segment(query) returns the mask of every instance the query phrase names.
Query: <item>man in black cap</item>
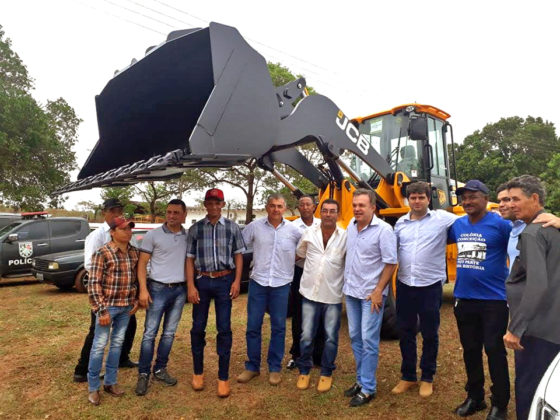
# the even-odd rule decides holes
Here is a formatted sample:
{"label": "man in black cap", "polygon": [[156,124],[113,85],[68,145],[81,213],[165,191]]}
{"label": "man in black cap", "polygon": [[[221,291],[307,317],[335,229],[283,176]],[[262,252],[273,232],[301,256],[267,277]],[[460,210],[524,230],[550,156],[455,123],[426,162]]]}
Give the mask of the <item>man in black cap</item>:
{"label": "man in black cap", "polygon": [[[104,223],[97,229],[91,232],[85,239],[84,254],[84,268],[89,272],[91,269],[91,263],[93,254],[104,245],[110,241],[111,237],[109,232],[111,224],[115,218],[122,216],[123,212],[123,204],[117,199],[111,198],[104,201],[102,213],[104,217]],[[88,369],[89,358],[94,337],[96,316],[94,312],[91,312],[91,320],[88,334],[85,339],[80,358],[74,372],[74,382],[86,382]],[[120,367],[134,368],[138,364],[130,360],[129,355],[133,342],[136,331],[136,317],[132,314],[127,328],[120,358]]]}
{"label": "man in black cap", "polygon": [[489,190],[483,183],[477,180],[469,180],[465,186],[457,190],[457,195],[462,198],[462,205],[467,215],[457,219],[449,230],[449,243],[457,243],[457,278],[454,290],[454,310],[460,337],[467,376],[466,390],[468,394],[466,400],[456,408],[455,413],[462,417],[468,416],[487,407],[484,398],[483,347],[487,355],[490,375],[492,381],[491,392],[491,408],[487,417],[490,420],[507,418],[507,407],[510,397],[510,386],[507,356],[503,341],[508,322],[508,308],[506,300],[505,281],[508,275],[507,260],[507,247],[511,229],[511,224],[495,213],[487,210]]}

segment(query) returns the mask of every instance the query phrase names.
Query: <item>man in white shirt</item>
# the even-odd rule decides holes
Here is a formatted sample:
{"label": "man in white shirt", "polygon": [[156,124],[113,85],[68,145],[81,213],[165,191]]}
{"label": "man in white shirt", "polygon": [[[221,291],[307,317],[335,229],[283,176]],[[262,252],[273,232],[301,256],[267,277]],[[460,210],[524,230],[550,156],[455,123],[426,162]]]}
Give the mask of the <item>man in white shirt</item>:
{"label": "man in white shirt", "polygon": [[[122,216],[123,210],[123,204],[117,199],[111,198],[104,201],[102,213],[104,217],[104,223],[97,229],[93,231],[86,237],[84,247],[84,268],[89,272],[91,268],[92,255],[100,248],[111,240],[109,224],[116,218]],[[74,372],[74,382],[86,382],[88,369],[89,359],[94,336],[96,318],[95,313],[91,312],[91,317],[90,328],[83,345],[80,358]],[[138,364],[130,360],[129,355],[133,342],[136,330],[136,316],[132,315],[129,321],[121,353],[119,367],[135,368]]]}
{"label": "man in white shirt", "polygon": [[246,246],[253,249],[253,266],[250,277],[247,309],[248,315],[246,335],[248,359],[245,364],[245,370],[238,376],[237,381],[241,383],[246,383],[260,374],[262,330],[262,325],[265,311],[269,311],[271,328],[271,336],[268,353],[269,381],[270,385],[278,385],[281,381],[281,365],[284,354],[285,338],[285,329],[288,299],[291,283],[293,278],[297,244],[301,236],[301,231],[293,224],[283,218],[286,207],[285,199],[279,194],[274,194],[269,197],[266,205],[267,217],[255,220],[243,230],[243,236]]}
{"label": "man in white shirt", "polygon": [[325,392],[331,389],[332,383],[332,373],[335,368],[335,363],[338,347],[338,337],[342,306],[342,292],[344,277],[344,262],[346,250],[346,231],[336,225],[339,213],[339,202],[328,198],[321,204],[321,224],[305,230],[297,247],[297,255],[306,259],[299,292],[302,296],[302,332],[300,342],[300,356],[297,361],[300,374],[297,384],[298,389],[305,389],[309,387],[314,341],[318,328],[322,328],[326,338],[321,363],[321,374],[317,388],[319,392]]}
{"label": "man in white shirt", "polygon": [[[300,282],[303,272],[305,259],[299,259],[295,264],[294,275],[291,287],[288,308],[288,316],[292,316],[292,345],[290,349],[291,358],[286,365],[287,369],[294,369],[296,366],[296,361],[300,355],[300,338],[302,330],[302,297],[299,291],[300,287]],[[309,227],[319,226],[321,220],[314,217],[316,206],[312,196],[307,195],[303,195],[298,200],[297,208],[300,214],[300,218],[294,220],[292,223],[300,229],[302,233]],[[322,351],[324,338],[321,331],[319,332],[314,350],[313,358],[317,365],[320,365]]]}
{"label": "man in white shirt", "polygon": [[399,263],[396,300],[397,322],[400,332],[400,346],[402,358],[401,371],[401,381],[391,390],[395,394],[400,394],[417,385],[417,348],[416,339],[418,318],[423,341],[423,346],[420,367],[422,372],[419,393],[423,397],[429,397],[433,392],[433,378],[435,373],[438,348],[438,332],[440,321],[440,308],[442,300],[442,286],[446,279],[446,256],[447,234],[449,228],[458,216],[443,210],[430,210],[431,185],[425,182],[416,182],[407,186],[406,193],[411,211],[398,220],[394,228],[398,243],[398,259]]}

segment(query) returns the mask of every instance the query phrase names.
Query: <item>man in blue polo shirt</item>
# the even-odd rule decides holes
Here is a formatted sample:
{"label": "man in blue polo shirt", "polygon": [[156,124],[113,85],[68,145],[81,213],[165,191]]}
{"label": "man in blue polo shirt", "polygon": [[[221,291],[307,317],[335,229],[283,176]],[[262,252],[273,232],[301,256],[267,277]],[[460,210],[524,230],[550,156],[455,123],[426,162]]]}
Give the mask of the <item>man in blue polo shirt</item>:
{"label": "man in blue polo shirt", "polygon": [[467,215],[456,220],[449,232],[449,242],[457,244],[457,278],[454,291],[455,302],[454,310],[463,351],[463,355],[467,376],[466,390],[468,395],[465,401],[455,409],[455,413],[463,417],[471,415],[487,407],[484,398],[484,378],[482,354],[483,346],[487,355],[490,375],[493,384],[490,389],[492,406],[487,419],[505,419],[507,415],[507,407],[510,397],[510,386],[507,356],[502,337],[506,332],[509,313],[506,300],[505,281],[508,275],[507,258],[507,247],[512,224],[495,213],[487,211],[489,189],[479,180],[471,180],[456,192],[462,199],[462,205]]}

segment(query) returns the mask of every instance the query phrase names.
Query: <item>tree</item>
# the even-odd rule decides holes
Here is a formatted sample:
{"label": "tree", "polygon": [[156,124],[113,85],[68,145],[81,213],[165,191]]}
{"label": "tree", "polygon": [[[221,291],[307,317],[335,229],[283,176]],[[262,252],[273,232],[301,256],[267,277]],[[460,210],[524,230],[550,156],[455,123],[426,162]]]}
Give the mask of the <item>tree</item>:
{"label": "tree", "polygon": [[482,130],[478,130],[465,138],[463,144],[456,146],[456,163],[458,179],[464,182],[470,179],[478,179],[484,182],[493,193],[501,183],[523,174],[539,175],[547,165],[552,155],[560,152],[560,141],[556,135],[553,123],[529,116],[525,120],[517,116],[501,119],[495,123],[486,125]]}
{"label": "tree", "polygon": [[[109,199],[118,199],[123,205],[123,212],[127,217],[131,217],[135,212],[138,206],[132,202],[133,197],[135,192],[134,187],[130,186],[125,187],[107,187],[103,189],[100,195],[103,202]],[[97,208],[102,209],[102,204]]]}
{"label": "tree", "polygon": [[51,194],[55,189],[70,181],[69,173],[76,167],[75,155],[72,149],[77,139],[77,129],[81,121],[65,100],[61,98],[54,101],[49,101],[43,106],[36,102],[32,96],[33,82],[20,58],[11,48],[11,41],[4,34],[0,25],[0,157],[0,200],[15,209],[30,210],[42,209],[44,202],[50,198],[51,205],[58,206],[64,200]]}
{"label": "tree", "polygon": [[546,193],[547,191],[545,206],[547,210],[557,214],[560,213],[560,153],[556,153],[551,158],[547,164],[546,170],[542,173],[541,178],[544,182],[546,187]]}
{"label": "tree", "polygon": [[158,206],[160,200],[164,200],[173,195],[173,191],[168,183],[164,182],[159,182],[151,181],[144,184],[137,185],[135,188],[135,192],[141,196],[147,204],[151,220],[151,224],[155,222],[156,216],[164,216],[165,209],[162,205]]}

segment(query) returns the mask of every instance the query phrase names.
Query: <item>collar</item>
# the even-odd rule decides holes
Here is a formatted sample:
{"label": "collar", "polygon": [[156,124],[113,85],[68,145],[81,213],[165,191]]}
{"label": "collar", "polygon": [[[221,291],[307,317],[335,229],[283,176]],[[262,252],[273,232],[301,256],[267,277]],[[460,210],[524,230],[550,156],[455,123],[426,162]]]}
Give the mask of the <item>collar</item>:
{"label": "collar", "polygon": [[[427,213],[420,219],[414,219],[417,220],[422,220],[429,216],[432,216],[434,212],[434,210],[428,209]],[[410,217],[411,216],[411,212],[408,212],[405,216],[404,220],[413,221]]]}
{"label": "collar", "polygon": [[108,232],[110,229],[110,227],[106,221],[104,221],[101,227],[102,228],[104,232]]}
{"label": "collar", "polygon": [[526,224],[525,223],[525,222],[521,220],[517,219],[512,222],[514,229],[515,227],[519,227]]}
{"label": "collar", "polygon": [[532,223],[535,220],[537,216],[543,213],[544,213],[544,209],[539,210],[536,214],[535,212],[534,216],[530,219],[532,220],[528,223]]}
{"label": "collar", "polygon": [[[111,239],[112,240],[107,243],[109,247],[109,248],[115,252],[121,251],[120,250],[120,249],[115,242]],[[128,243],[127,246],[127,252],[129,251],[131,247],[130,243]]]}
{"label": "collar", "polygon": [[[373,217],[371,221],[368,226],[380,225],[379,224],[380,220],[374,213]],[[357,226],[357,221],[354,216],[353,220],[353,224]]]}
{"label": "collar", "polygon": [[[269,222],[268,217],[268,216],[264,218],[264,223],[274,228],[274,226]],[[279,227],[284,225],[286,221],[286,219],[282,218],[282,220],[280,224],[277,226]]]}
{"label": "collar", "polygon": [[[221,216],[218,220],[217,224],[218,223],[225,225],[225,220],[224,216]],[[211,224],[207,216],[205,216],[205,218],[203,220],[205,224]]]}
{"label": "collar", "polygon": [[[171,231],[167,226],[167,222],[166,222],[161,226],[164,233],[171,234],[178,234],[176,233]],[[185,234],[186,231],[185,230],[183,226],[181,225],[180,235],[181,234]]]}

